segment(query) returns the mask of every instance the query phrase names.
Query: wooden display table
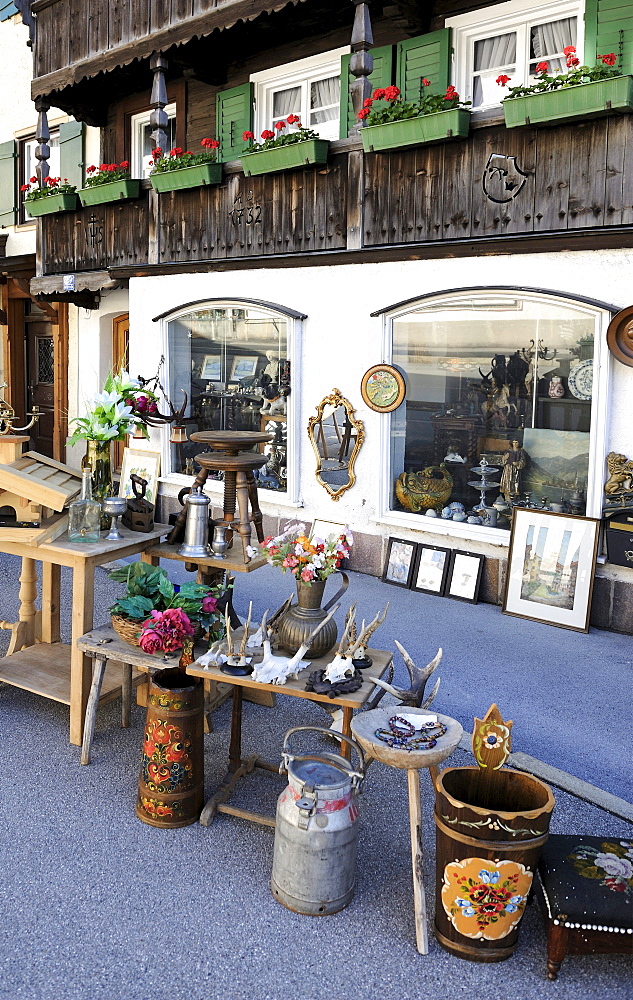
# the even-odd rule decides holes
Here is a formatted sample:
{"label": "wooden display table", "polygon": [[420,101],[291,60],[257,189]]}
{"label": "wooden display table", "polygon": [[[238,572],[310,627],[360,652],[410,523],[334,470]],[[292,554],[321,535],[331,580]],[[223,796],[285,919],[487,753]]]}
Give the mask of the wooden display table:
{"label": "wooden display table", "polygon": [[411,751],[391,747],[375,735],[377,729],[388,729],[388,720],[399,713],[399,705],[388,707],[381,707],[357,716],[351,723],[352,734],[368,756],[390,766],[407,770],[414,898],[414,905],[417,949],[420,954],[428,954],[428,937],[425,894],[423,880],[423,857],[421,792],[419,776],[419,768],[429,768],[434,781],[438,764],[444,760],[457,748],[463,733],[462,727],[456,720],[436,713],[431,710],[400,706],[401,714],[436,714],[438,721],[446,727],[446,733],[439,737],[435,746],[428,750]]}
{"label": "wooden display table", "polygon": [[[91,682],[91,663],[77,644],[78,639],[92,628],[94,607],[94,571],[97,566],[141,552],[170,531],[170,526],[158,524],[151,532],[141,533],[122,528],[123,541],[106,541],[104,537],[96,543],[70,543],[66,533],[54,541],[35,547],[20,541],[19,529],[14,529],[15,541],[0,540],[0,551],[21,557],[19,622],[0,624],[13,632],[8,655],[0,659],[0,681],[70,706],[70,743],[81,746],[84,719]],[[72,569],[72,641],[70,646],[60,643],[60,586],[62,565]],[[121,691],[121,670],[113,666],[105,679],[100,698],[102,702],[118,696]],[[35,561],[42,562],[42,606],[41,615],[36,611],[37,583]]]}
{"label": "wooden display table", "polygon": [[[258,767],[279,773],[279,764],[270,763],[254,754],[243,760],[241,748],[242,714],[242,698],[245,691],[258,690],[307,699],[342,709],[343,713],[342,733],[351,736],[350,726],[354,710],[361,709],[376,690],[376,685],[370,682],[369,677],[382,677],[392,664],[392,654],[386,651],[369,649],[368,654],[373,660],[372,666],[363,672],[365,680],[357,691],[334,698],[305,690],[305,685],[311,672],[325,668],[334,656],[334,650],[320,658],[310,659],[310,666],[301,672],[298,680],[290,679],[283,685],[262,684],[252,680],[250,676],[240,677],[226,674],[216,667],[205,668],[194,663],[186,669],[189,675],[224,683],[230,683],[233,687],[233,702],[228,770],[220,788],[206,804],[200,818],[201,825],[210,825],[218,811],[269,826],[275,827],[275,818],[235,807],[226,804],[237,782]],[[338,752],[349,758],[350,748],[346,743]]]}

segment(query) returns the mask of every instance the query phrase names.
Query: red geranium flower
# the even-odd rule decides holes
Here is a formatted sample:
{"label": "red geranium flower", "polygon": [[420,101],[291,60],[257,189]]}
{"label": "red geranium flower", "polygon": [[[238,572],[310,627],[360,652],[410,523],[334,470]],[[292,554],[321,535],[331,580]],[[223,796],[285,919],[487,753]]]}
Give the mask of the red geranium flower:
{"label": "red geranium flower", "polygon": [[367,108],[371,108],[373,104],[373,98],[369,97],[370,98],[366,98],[363,104],[363,107]]}
{"label": "red geranium flower", "polygon": [[459,95],[454,86],[453,85],[449,85],[446,91],[444,99],[449,100],[458,99]]}
{"label": "red geranium flower", "polygon": [[265,140],[273,139],[274,138],[274,134],[275,133],[270,130],[264,130],[261,134],[261,138]]}
{"label": "red geranium flower", "polygon": [[617,57],[615,53],[609,53],[611,54],[599,55],[598,58],[602,60],[603,64],[609,66],[614,66],[617,61]]}
{"label": "red geranium flower", "polygon": [[181,156],[183,153],[183,149],[180,147],[174,147],[170,152],[169,156]]}
{"label": "red geranium flower", "polygon": [[[30,183],[36,183],[37,181],[37,176],[33,176],[29,179]],[[88,168],[88,170],[93,170],[97,168],[91,167],[93,168]]]}
{"label": "red geranium flower", "polygon": [[567,67],[571,68],[575,66],[579,65],[580,61],[578,57],[571,55],[567,59]]}
{"label": "red geranium flower", "polygon": [[549,69],[548,63],[544,61],[545,62],[540,62],[536,65],[535,69],[535,73],[547,73]]}
{"label": "red geranium flower", "polygon": [[242,137],[243,141],[253,140],[254,138],[254,133],[251,131],[244,131]]}
{"label": "red geranium flower", "polygon": [[290,125],[297,123],[300,120],[298,116],[292,114],[288,116],[287,121]]}
{"label": "red geranium flower", "polygon": [[275,129],[280,130],[285,128],[286,126],[286,122],[284,121],[279,121],[275,123]]}
{"label": "red geranium flower", "polygon": [[151,151],[154,158],[155,159],[157,159],[161,157],[163,153],[163,149],[160,147],[156,147]]}
{"label": "red geranium flower", "polygon": [[572,45],[568,45],[570,46],[566,46],[563,50],[563,53],[566,57],[572,54],[576,54],[576,47]]}
{"label": "red geranium flower", "polygon": [[373,100],[380,100],[385,99],[386,92],[384,88],[379,88],[374,90],[372,97]]}
{"label": "red geranium flower", "polygon": [[399,88],[395,86],[390,86],[385,89],[384,94],[384,98],[389,101],[395,101],[399,97],[401,92]]}
{"label": "red geranium flower", "polygon": [[30,186],[29,184],[24,184],[20,186],[20,191],[25,192],[23,191],[28,191]]}
{"label": "red geranium flower", "polygon": [[501,86],[505,86],[509,81],[511,79],[508,75],[502,74],[496,79],[496,83]]}
{"label": "red geranium flower", "polygon": [[366,119],[369,115],[370,114],[370,110],[368,108],[364,108],[359,111],[357,115],[358,119],[362,120]]}
{"label": "red geranium flower", "polygon": [[431,85],[431,81],[425,77],[421,81],[423,85],[424,86],[426,87]]}
{"label": "red geranium flower", "polygon": [[126,170],[129,168],[129,161],[125,160],[119,164],[119,165],[121,169]]}

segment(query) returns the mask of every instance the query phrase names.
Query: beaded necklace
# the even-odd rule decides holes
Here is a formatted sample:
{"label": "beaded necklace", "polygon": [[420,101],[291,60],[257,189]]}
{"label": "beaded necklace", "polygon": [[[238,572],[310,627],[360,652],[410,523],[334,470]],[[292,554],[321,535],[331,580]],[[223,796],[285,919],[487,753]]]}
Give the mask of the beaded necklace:
{"label": "beaded necklace", "polygon": [[411,751],[430,749],[436,745],[438,739],[447,732],[446,727],[440,723],[424,723],[420,728],[429,732],[425,735],[415,736],[416,727],[405,719],[396,715],[388,720],[389,729],[380,728],[375,731],[375,735],[382,741],[392,748],[396,748]]}

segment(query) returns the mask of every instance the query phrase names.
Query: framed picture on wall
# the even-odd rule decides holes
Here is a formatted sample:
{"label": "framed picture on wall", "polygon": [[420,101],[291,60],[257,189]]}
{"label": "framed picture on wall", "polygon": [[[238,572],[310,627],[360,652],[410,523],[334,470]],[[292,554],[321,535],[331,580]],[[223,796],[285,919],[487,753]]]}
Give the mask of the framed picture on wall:
{"label": "framed picture on wall", "polygon": [[458,550],[453,550],[448,575],[448,582],[445,592],[445,596],[472,603],[477,603],[480,584],[485,556]]}
{"label": "framed picture on wall", "polygon": [[200,371],[199,378],[211,381],[221,381],[221,358],[219,354],[216,355],[210,354],[204,356]]}
{"label": "framed picture on wall", "polygon": [[230,375],[230,380],[233,381],[255,377],[257,366],[259,359],[259,355],[254,356],[239,356],[234,358]]}
{"label": "framed picture on wall", "polygon": [[160,472],[160,452],[140,449],[134,449],[126,447],[123,452],[121,475],[118,496],[130,498],[134,497],[130,475],[135,474],[146,480],[148,484],[146,490],[145,497],[150,503],[155,504],[157,495],[158,479]]}
{"label": "framed picture on wall", "polygon": [[346,531],[346,525],[342,523],[319,520],[314,520],[310,534],[311,538],[317,537],[327,541],[330,536],[334,536],[337,538]]}
{"label": "framed picture on wall", "polygon": [[411,586],[413,590],[434,594],[441,596],[444,592],[450,564],[450,549],[419,543],[415,560]]}
{"label": "framed picture on wall", "polygon": [[514,512],[503,608],[504,613],[578,631],[588,632],[600,522],[596,519],[517,507]]}
{"label": "framed picture on wall", "polygon": [[382,578],[384,582],[407,588],[411,586],[417,543],[395,538],[389,538],[385,565]]}

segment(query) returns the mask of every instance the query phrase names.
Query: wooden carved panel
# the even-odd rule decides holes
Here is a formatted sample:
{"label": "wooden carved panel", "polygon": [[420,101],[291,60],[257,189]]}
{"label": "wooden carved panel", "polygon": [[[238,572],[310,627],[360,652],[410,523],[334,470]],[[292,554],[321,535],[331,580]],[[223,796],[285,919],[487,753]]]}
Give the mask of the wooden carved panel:
{"label": "wooden carved panel", "polygon": [[76,212],[62,213],[42,218],[44,244],[46,248],[45,261],[45,274],[56,274],[84,270],[94,270],[111,266],[144,264],[148,262],[149,224],[148,199],[147,192],[142,192],[138,200],[86,207]]}

